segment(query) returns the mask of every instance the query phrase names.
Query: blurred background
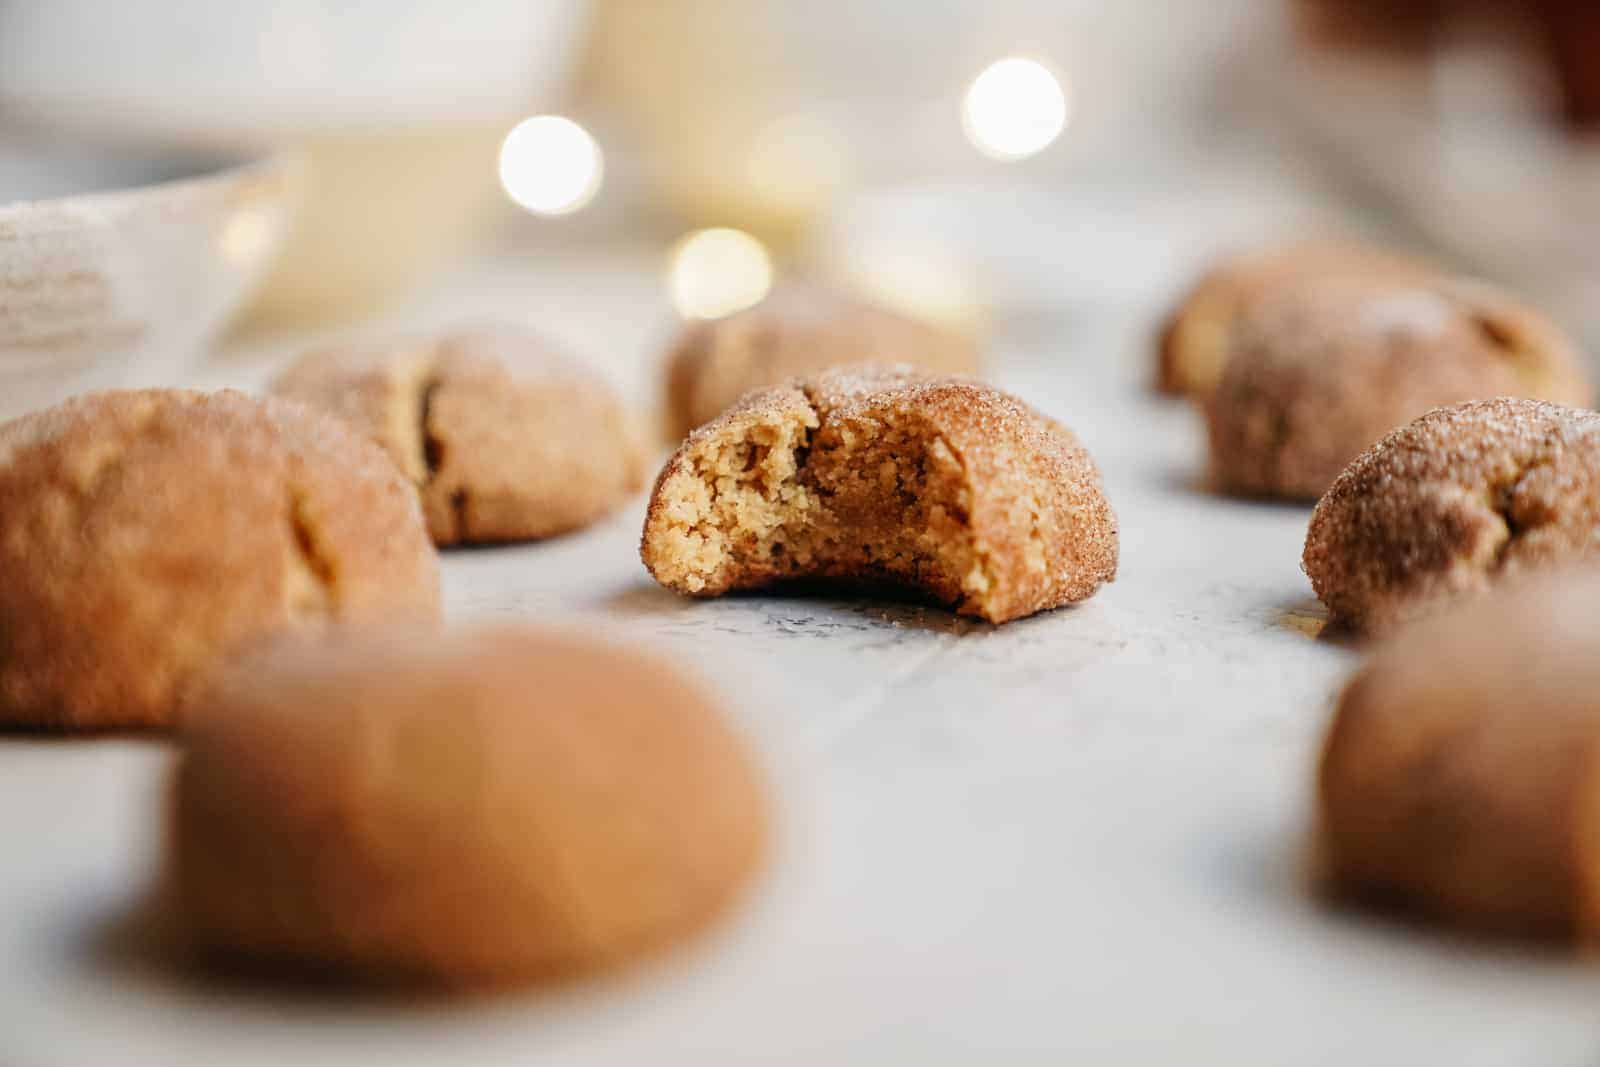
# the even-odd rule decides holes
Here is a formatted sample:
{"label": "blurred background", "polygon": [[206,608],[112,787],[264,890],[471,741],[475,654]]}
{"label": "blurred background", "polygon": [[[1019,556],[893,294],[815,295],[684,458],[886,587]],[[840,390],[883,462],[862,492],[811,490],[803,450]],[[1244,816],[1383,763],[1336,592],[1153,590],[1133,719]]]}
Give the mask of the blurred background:
{"label": "blurred background", "polygon": [[675,318],[720,316],[758,300],[776,278],[799,274],[836,280],[896,306],[965,329],[1063,319],[1109,304],[1158,306],[1218,251],[1309,231],[1355,231],[1426,251],[1525,292],[1593,345],[1600,341],[1600,64],[1600,7],[1585,0],[915,0],[322,0],[0,0],[0,415],[94,385],[188,379],[215,361],[375,323],[483,312],[545,324],[600,361],[639,363]]}

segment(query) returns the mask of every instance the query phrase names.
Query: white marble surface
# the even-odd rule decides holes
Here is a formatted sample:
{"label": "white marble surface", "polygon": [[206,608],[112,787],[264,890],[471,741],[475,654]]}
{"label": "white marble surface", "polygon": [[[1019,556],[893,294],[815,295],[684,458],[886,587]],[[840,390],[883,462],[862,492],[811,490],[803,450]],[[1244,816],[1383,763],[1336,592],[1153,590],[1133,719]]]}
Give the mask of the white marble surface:
{"label": "white marble surface", "polygon": [[[1553,1065],[1593,1063],[1600,1050],[1600,972],[1560,956],[1460,941],[1324,907],[1301,877],[1311,763],[1332,695],[1357,653],[1315,636],[1323,618],[1297,565],[1306,511],[1222,500],[1198,489],[1200,430],[1190,413],[1142,392],[1150,309],[1110,306],[1079,320],[1012,324],[993,345],[1000,380],[1077,429],[1101,462],[1122,529],[1121,577],[1088,604],[995,628],[913,605],[771,596],[688,603],[651,585],[634,551],[642,499],[593,531],[544,545],[449,554],[444,572],[451,617],[590,615],[673,648],[725,687],[772,769],[783,820],[779,859],[752,905],[712,940],[635,975],[583,989],[439,1004],[368,1001],[247,986],[207,986],[170,969],[123,920],[152,872],[169,747],[157,741],[0,742],[0,1065],[425,1063],[606,1065],[647,1063],[908,1064],[971,1063]],[[467,276],[409,317],[494,309],[545,322],[645,397],[650,347],[667,321],[652,261],[600,259],[559,269],[504,263]],[[273,349],[252,347],[200,378],[252,381]]]}

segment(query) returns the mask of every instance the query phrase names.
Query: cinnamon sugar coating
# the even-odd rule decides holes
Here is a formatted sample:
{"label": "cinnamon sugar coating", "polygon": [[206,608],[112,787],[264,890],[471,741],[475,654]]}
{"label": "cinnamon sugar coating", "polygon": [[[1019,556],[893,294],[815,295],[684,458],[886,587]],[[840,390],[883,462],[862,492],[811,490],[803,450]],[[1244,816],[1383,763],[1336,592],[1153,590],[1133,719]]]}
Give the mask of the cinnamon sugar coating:
{"label": "cinnamon sugar coating", "polygon": [[1533,400],[1502,398],[1436,410],[1391,433],[1352,463],[1317,504],[1308,531],[1302,565],[1334,619],[1359,630],[1376,631],[1435,609],[1439,603],[1478,593],[1517,573],[1600,556],[1600,414]]}
{"label": "cinnamon sugar coating", "polygon": [[979,365],[978,345],[968,336],[919,321],[833,290],[803,283],[786,283],[754,307],[721,319],[686,325],[667,356],[666,401],[670,432],[675,440],[721,413],[750,390],[772,386],[795,376],[810,375],[834,367],[870,362],[914,365],[930,373],[974,373]]}
{"label": "cinnamon sugar coating", "polygon": [[1443,281],[1411,286],[1350,277],[1325,277],[1263,295],[1240,317],[1234,331],[1233,354],[1207,406],[1212,468],[1219,488],[1235,493],[1305,499],[1320,496],[1346,464],[1385,433],[1435,407],[1497,396],[1523,396],[1585,406],[1593,397],[1592,384],[1573,345],[1542,316],[1484,285]]}
{"label": "cinnamon sugar coating", "polygon": [[436,336],[308,352],[274,382],[273,392],[333,412],[379,442],[418,487],[431,534],[438,545],[540,539],[584,527],[608,513],[643,482],[643,456],[626,412],[609,384],[538,337],[510,327],[463,328]]}
{"label": "cinnamon sugar coating", "polygon": [[1282,287],[1293,287],[1326,276],[1344,276],[1398,284],[1417,282],[1433,277],[1435,271],[1429,265],[1377,248],[1349,241],[1309,239],[1256,249],[1224,259],[1205,273],[1183,297],[1163,326],[1157,345],[1156,388],[1162,392],[1204,398],[1215,389],[1232,354],[1234,331],[1238,318],[1262,297]]}
{"label": "cinnamon sugar coating", "polygon": [[683,593],[704,597],[801,578],[907,588],[960,612],[998,623],[1086,598],[1116,575],[1117,526],[1092,459],[1065,427],[997,389],[968,379],[926,376],[909,367],[864,366],[836,370],[750,394],[722,416],[696,430],[668,462],[655,484],[640,545],[644,563],[659,583]]}
{"label": "cinnamon sugar coating", "polygon": [[154,390],[90,394],[0,426],[0,722],[68,730],[169,726],[196,679],[241,647],[278,631],[344,621],[439,617],[439,568],[412,490],[382,451],[338,421],[286,401],[253,399],[242,394]]}
{"label": "cinnamon sugar coating", "polygon": [[1324,746],[1319,777],[1321,837],[1328,875],[1345,891],[1388,897],[1457,924],[1499,933],[1594,937],[1600,930],[1600,573],[1591,568],[1520,580],[1401,632],[1386,642],[1345,689]]}
{"label": "cinnamon sugar coating", "polygon": [[384,628],[333,632],[320,641],[284,641],[241,658],[212,678],[183,722],[184,758],[175,777],[168,857],[176,917],[196,947],[217,954],[368,981],[459,987],[496,986],[564,978],[617,967],[679,942],[726,914],[747,888],[767,853],[768,799],[758,769],[714,696],[666,659],[577,633],[503,625],[459,631]]}

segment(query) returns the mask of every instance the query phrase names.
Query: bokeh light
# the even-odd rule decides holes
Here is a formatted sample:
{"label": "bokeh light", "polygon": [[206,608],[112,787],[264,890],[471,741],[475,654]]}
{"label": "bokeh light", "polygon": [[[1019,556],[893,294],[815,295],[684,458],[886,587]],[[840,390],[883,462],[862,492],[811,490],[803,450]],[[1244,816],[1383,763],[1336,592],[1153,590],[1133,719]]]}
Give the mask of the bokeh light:
{"label": "bokeh light", "polygon": [[963,126],[970,141],[984,154],[1000,160],[1017,160],[1032,156],[1050,145],[1060,135],[1068,119],[1068,99],[1062,84],[1051,71],[1038,62],[1016,56],[996,61],[979,74],[968,89],[963,102]]}
{"label": "bokeh light", "polygon": [[600,147],[584,128],[570,119],[554,115],[540,115],[523,120],[508,133],[500,146],[499,173],[502,186],[510,198],[525,209],[540,215],[564,215],[577,211],[591,201],[599,189],[603,178],[603,157]]}
{"label": "bokeh light", "polygon": [[686,318],[720,318],[756,304],[770,292],[773,280],[772,261],[765,247],[747,232],[728,228],[711,228],[691,233],[678,242],[671,253],[669,269],[669,287],[674,306]]}

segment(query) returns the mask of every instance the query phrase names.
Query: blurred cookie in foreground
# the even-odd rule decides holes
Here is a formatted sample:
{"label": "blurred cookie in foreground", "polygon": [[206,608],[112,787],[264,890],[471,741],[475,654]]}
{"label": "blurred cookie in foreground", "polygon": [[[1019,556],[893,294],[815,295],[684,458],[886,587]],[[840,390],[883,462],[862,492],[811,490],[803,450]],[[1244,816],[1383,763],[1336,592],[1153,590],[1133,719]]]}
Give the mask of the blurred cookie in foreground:
{"label": "blurred cookie in foreground", "polygon": [[381,444],[419,490],[431,534],[438,545],[539,539],[578,529],[606,515],[641,484],[643,471],[639,442],[620,399],[605,380],[532,334],[509,327],[462,328],[428,337],[377,342],[309,352],[275,380],[273,392],[335,413]]}
{"label": "blurred cookie in foreground", "polygon": [[1550,574],[1516,583],[1403,632],[1383,645],[1345,690],[1324,746],[1319,785],[1323,857],[1336,887],[1398,902],[1464,926],[1500,933],[1591,937],[1600,930],[1600,572]]}
{"label": "blurred cookie in foreground", "polygon": [[909,367],[866,366],[841,369],[749,394],[725,414],[694,431],[662,470],[652,494],[640,546],[643,561],[658,582],[683,594],[704,597],[802,579],[909,590],[955,611],[999,623],[1086,598],[1116,575],[1118,528],[1093,460],[1068,429],[1004,392],[969,379],[926,376]]}
{"label": "blurred cookie in foreground", "polygon": [[1375,631],[1436,609],[1440,603],[1481,593],[1516,573],[1600,557],[1600,414],[1532,400],[1504,398],[1435,410],[1385,437],[1346,469],[1315,507],[1305,543],[1303,567],[1334,620],[1358,630]]}
{"label": "blurred cookie in foreground", "polygon": [[750,883],[767,850],[768,801],[750,755],[723,719],[718,700],[665,659],[574,633],[500,626],[443,633],[402,628],[336,633],[318,642],[285,642],[240,659],[213,680],[183,724],[184,754],[175,778],[167,865],[175,915],[195,948],[217,958],[373,982],[455,987],[494,986],[563,978],[614,968],[691,936],[729,910]]}
{"label": "blurred cookie in foreground", "polygon": [[1538,313],[1485,286],[1454,282],[1404,286],[1348,278],[1325,278],[1268,293],[1241,315],[1234,331],[1233,354],[1207,407],[1212,473],[1221,490],[1247,495],[1313,499],[1323,493],[1347,464],[1386,433],[1436,407],[1499,396],[1522,396],[1585,407],[1593,397],[1593,385],[1573,344]]}
{"label": "blurred cookie in foreground", "polygon": [[64,729],[100,729],[164,726],[173,722],[195,680],[242,646],[282,630],[343,622],[439,617],[439,568],[412,490],[381,450],[336,420],[284,401],[255,399],[240,394],[153,390],[90,394],[0,426],[0,723]]}
{"label": "blurred cookie in foreground", "polygon": [[782,285],[757,306],[720,319],[695,322],[684,327],[667,358],[666,385],[669,431],[675,439],[719,415],[747,392],[776,385],[793,376],[813,374],[834,367],[860,363],[909,364],[931,373],[973,373],[979,369],[979,349],[972,337],[946,327],[935,326],[834,290],[804,283]]}
{"label": "blurred cookie in foreground", "polygon": [[1320,239],[1299,241],[1257,249],[1227,258],[1208,270],[1184,296],[1165,322],[1157,347],[1156,387],[1163,392],[1204,398],[1215,389],[1232,354],[1234,331],[1239,316],[1267,292],[1329,276],[1351,277],[1377,282],[1420,282],[1435,275],[1434,267],[1398,254],[1354,242]]}

